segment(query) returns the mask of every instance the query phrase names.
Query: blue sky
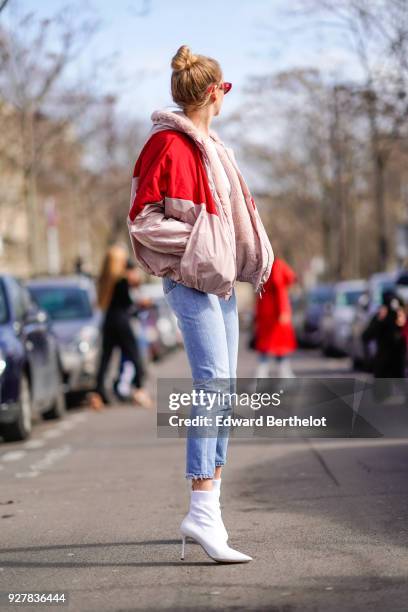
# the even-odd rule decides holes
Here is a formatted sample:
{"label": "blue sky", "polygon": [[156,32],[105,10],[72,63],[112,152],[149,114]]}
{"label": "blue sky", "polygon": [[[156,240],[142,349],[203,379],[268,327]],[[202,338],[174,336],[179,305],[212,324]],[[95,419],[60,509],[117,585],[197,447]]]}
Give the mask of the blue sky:
{"label": "blue sky", "polygon": [[[285,11],[290,3],[279,0],[203,0],[199,1],[177,0],[151,0],[149,13],[143,18],[137,14],[143,7],[143,0],[89,0],[76,5],[80,7],[86,6],[89,12],[101,21],[100,30],[87,48],[81,60],[74,68],[81,72],[97,58],[116,53],[116,70],[107,69],[97,87],[103,90],[110,89],[119,92],[122,111],[147,120],[153,110],[171,104],[170,87],[170,60],[181,44],[188,44],[194,52],[215,57],[221,63],[225,80],[233,81],[233,89],[224,102],[225,113],[242,103],[242,88],[250,74],[270,74],[279,69],[300,66],[320,66],[324,71],[344,73],[351,70],[350,56],[337,45],[334,35],[322,32],[318,35],[289,18]],[[49,17],[68,4],[63,0],[10,0],[10,6],[18,1],[18,12],[33,11],[43,17]],[[5,23],[10,15],[4,14]]]}

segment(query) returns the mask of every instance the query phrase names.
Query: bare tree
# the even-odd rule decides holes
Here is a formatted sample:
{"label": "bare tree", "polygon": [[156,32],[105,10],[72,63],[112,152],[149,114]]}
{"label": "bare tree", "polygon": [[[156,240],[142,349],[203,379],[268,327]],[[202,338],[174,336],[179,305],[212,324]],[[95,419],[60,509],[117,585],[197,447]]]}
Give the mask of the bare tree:
{"label": "bare tree", "polygon": [[2,0],[0,3],[0,13],[2,12],[8,3],[8,0]]}
{"label": "bare tree", "polygon": [[[329,85],[317,69],[294,69],[289,71],[249,79],[244,109],[239,109],[231,121],[231,132],[235,123],[239,128],[239,136],[247,164],[254,174],[254,182],[259,182],[258,195],[265,204],[264,213],[274,241],[297,266],[303,266],[314,256],[323,256],[326,263],[326,278],[344,278],[358,273],[360,266],[357,227],[361,186],[356,177],[366,162],[363,153],[364,131],[356,124],[359,120],[352,94],[345,85]],[[255,142],[256,126],[262,126],[261,142]]]}
{"label": "bare tree", "polygon": [[41,260],[42,246],[40,221],[41,217],[38,205],[37,190],[37,179],[42,158],[48,149],[72,124],[92,102],[92,96],[89,92],[89,87],[77,82],[62,86],[61,80],[70,64],[77,59],[96,30],[96,22],[84,19],[75,26],[75,20],[69,10],[65,10],[50,19],[38,20],[32,12],[20,19],[13,30],[0,29],[0,96],[13,107],[17,119],[19,148],[10,147],[10,143],[3,139],[1,154],[12,164],[21,169],[23,180],[23,195],[30,229],[29,233],[28,256],[34,271],[39,271],[42,265]]}
{"label": "bare tree", "polygon": [[360,111],[366,116],[370,137],[372,172],[373,196],[375,206],[377,239],[377,269],[383,269],[388,264],[390,253],[385,184],[385,176],[390,154],[394,146],[402,137],[407,135],[408,103],[407,83],[408,79],[408,3],[404,0],[304,0],[299,3],[302,8],[295,10],[296,16],[303,15],[314,25],[341,28],[345,34],[344,43],[358,61],[362,76],[360,83],[349,84],[349,88],[360,101]]}
{"label": "bare tree", "polygon": [[[119,83],[115,95],[102,93],[103,87],[94,88],[95,83],[103,84],[104,75],[113,73],[115,57],[91,58],[87,71],[81,63],[82,78],[75,77],[75,68],[98,26],[93,17],[88,20],[85,11],[76,12],[67,8],[48,19],[39,19],[32,12],[19,18],[14,12],[15,27],[0,28],[0,114],[3,126],[0,144],[0,161],[2,173],[12,177],[13,188],[8,190],[6,201],[2,198],[0,205],[9,214],[23,199],[28,227],[27,256],[28,268],[35,272],[45,269],[45,217],[42,202],[51,197],[57,204],[57,215],[64,230],[61,234],[65,258],[64,267],[78,255],[87,256],[95,264],[107,243],[117,235],[124,233],[123,219],[129,206],[129,164],[136,154],[141,139],[139,124],[123,116],[116,120],[116,106],[124,82]],[[144,2],[139,17],[149,13],[151,2]],[[16,172],[21,174],[22,189],[17,193]]]}

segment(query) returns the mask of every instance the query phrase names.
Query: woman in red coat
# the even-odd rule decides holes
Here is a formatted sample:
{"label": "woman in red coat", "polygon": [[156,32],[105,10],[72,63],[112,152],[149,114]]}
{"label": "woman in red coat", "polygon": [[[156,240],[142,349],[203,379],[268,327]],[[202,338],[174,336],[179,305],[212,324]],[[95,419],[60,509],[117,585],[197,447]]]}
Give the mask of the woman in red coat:
{"label": "woman in red coat", "polygon": [[268,377],[271,356],[275,357],[279,364],[278,377],[294,377],[288,356],[297,348],[295,333],[291,321],[291,307],[288,294],[288,287],[298,280],[295,273],[285,261],[279,258],[275,258],[271,273],[264,287],[264,293],[256,299],[254,320],[255,328],[255,340],[254,347],[258,354],[258,361],[255,378]]}

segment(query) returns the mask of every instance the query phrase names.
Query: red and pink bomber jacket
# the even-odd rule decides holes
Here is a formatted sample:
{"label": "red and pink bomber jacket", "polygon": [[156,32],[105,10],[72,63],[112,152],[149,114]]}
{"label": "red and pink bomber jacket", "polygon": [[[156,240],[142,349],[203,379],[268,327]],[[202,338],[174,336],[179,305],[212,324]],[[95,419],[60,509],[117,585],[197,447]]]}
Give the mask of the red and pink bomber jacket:
{"label": "red and pink bomber jacket", "polygon": [[230,299],[236,280],[250,282],[258,294],[271,274],[274,254],[254,200],[237,165],[232,149],[225,146],[214,130],[209,131],[231,185],[231,194],[227,192],[213,149],[207,144],[208,140],[182,111],[160,110],[152,114],[153,125],[135,164],[132,181],[130,208],[127,219],[129,233],[136,261],[147,273],[160,277],[167,276],[190,287]]}

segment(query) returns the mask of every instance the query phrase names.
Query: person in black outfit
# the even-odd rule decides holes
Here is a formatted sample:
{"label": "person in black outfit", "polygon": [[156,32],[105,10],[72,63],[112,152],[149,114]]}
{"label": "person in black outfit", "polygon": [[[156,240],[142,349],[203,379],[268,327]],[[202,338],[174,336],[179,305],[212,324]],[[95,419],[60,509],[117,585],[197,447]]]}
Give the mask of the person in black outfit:
{"label": "person in black outfit", "polygon": [[[97,376],[96,393],[90,398],[94,408],[98,406],[98,401],[108,405],[110,401],[106,393],[104,381],[114,348],[120,348],[124,358],[133,364],[135,372],[133,382],[136,389],[133,395],[135,402],[146,407],[151,406],[151,400],[147,392],[142,388],[146,374],[145,368],[137,339],[134,335],[131,324],[131,317],[137,314],[141,309],[147,305],[146,301],[142,301],[139,305],[135,304],[128,293],[131,286],[137,286],[140,282],[138,270],[131,260],[125,259],[119,247],[112,247],[106,258],[99,282],[99,301],[102,308],[107,305],[102,328],[102,352]],[[119,269],[119,273],[113,275],[112,271]],[[105,289],[110,285],[112,286],[111,291]]]}
{"label": "person in black outfit", "polygon": [[[378,312],[372,318],[362,335],[363,342],[367,343],[376,340],[376,352],[373,361],[373,371],[374,377],[383,379],[404,378],[405,374],[407,345],[403,330],[406,323],[406,317],[403,300],[392,291],[386,291],[383,295],[383,304]],[[378,399],[385,399],[391,392],[391,381],[383,380],[375,386],[375,392]]]}

